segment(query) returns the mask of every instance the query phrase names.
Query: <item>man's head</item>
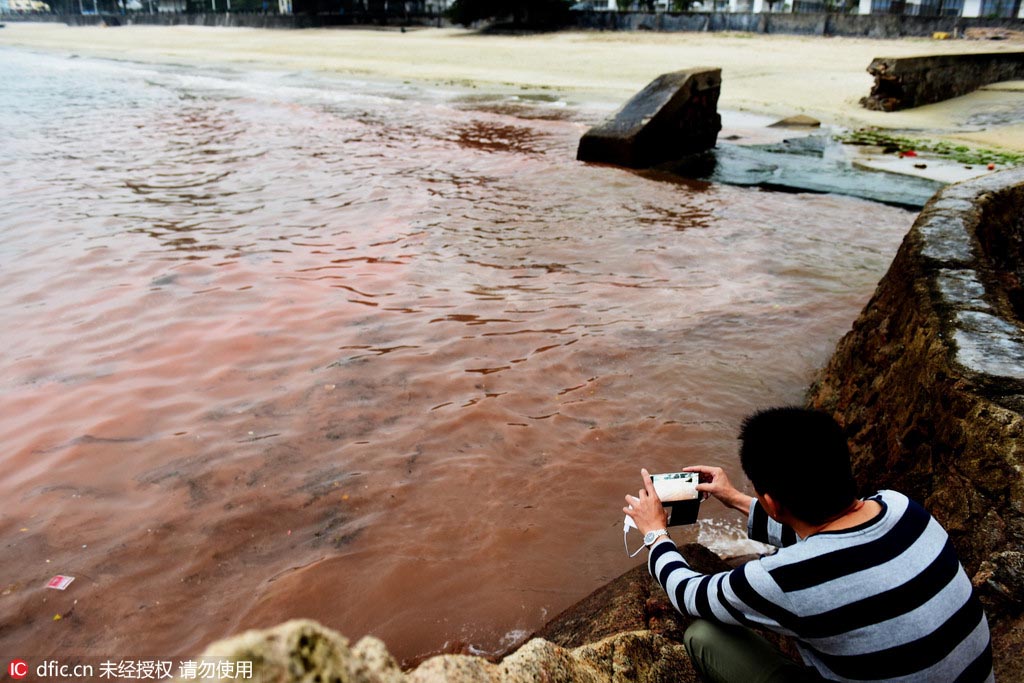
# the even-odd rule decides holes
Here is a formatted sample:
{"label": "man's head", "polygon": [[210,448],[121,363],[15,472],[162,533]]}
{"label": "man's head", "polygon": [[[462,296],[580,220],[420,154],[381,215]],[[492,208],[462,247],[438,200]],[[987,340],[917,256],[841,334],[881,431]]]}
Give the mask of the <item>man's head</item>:
{"label": "man's head", "polygon": [[759,495],[767,494],[793,516],[808,524],[821,524],[847,509],[856,497],[856,487],[851,470],[849,449],[842,430],[832,417],[824,413],[793,407],[785,407],[760,411],[748,417],[742,425],[739,437],[742,442],[740,456],[742,468]]}

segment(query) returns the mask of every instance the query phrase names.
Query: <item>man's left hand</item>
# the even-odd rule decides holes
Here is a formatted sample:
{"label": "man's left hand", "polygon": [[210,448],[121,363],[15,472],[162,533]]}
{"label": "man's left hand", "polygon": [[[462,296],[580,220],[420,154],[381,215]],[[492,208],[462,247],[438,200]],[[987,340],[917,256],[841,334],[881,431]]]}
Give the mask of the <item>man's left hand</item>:
{"label": "man's left hand", "polygon": [[627,506],[623,508],[623,512],[632,518],[641,534],[645,534],[650,531],[666,528],[668,522],[667,515],[655,490],[650,474],[645,468],[641,471],[644,487],[639,492],[639,497],[626,495]]}

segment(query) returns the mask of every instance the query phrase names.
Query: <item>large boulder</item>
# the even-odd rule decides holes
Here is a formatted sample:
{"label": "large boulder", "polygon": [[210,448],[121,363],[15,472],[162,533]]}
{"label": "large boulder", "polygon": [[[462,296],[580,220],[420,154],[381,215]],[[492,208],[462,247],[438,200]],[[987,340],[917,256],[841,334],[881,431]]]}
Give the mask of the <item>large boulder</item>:
{"label": "large boulder", "polygon": [[[212,644],[194,660],[201,665],[210,662],[230,662],[229,670],[240,671],[241,665],[251,667],[251,677],[242,676],[263,683],[404,683],[406,679],[398,664],[380,640],[370,637],[363,638],[353,646],[344,636],[311,620],[292,620],[267,630],[252,630]],[[223,680],[234,680],[234,675],[224,675]],[[203,677],[203,680],[222,680],[217,678]]]}
{"label": "large boulder", "polygon": [[716,68],[695,68],[661,75],[633,97],[613,116],[601,124],[590,129],[580,140],[577,155],[578,160],[606,163],[633,168],[646,168],[665,162],[672,162],[714,148],[721,125],[721,118],[717,111],[721,82],[721,70]]}
{"label": "large boulder", "polygon": [[380,640],[367,636],[353,645],[344,636],[311,620],[293,620],[268,630],[254,630],[213,644],[194,660],[201,664],[216,662],[225,676],[202,677],[206,681],[235,681],[239,665],[251,667],[251,677],[245,678],[263,683],[533,683],[544,680],[550,683],[693,683],[697,681],[683,646],[651,631],[624,632],[574,649],[568,649],[536,637],[498,663],[470,655],[441,655],[429,658],[412,671],[404,673]]}
{"label": "large boulder", "polygon": [[937,194],[922,211],[866,307],[809,393],[810,404],[833,414],[850,436],[855,473],[864,491],[893,487],[921,502],[948,531],[993,623],[997,678],[1023,681],[1024,589],[1024,367],[1024,169],[1017,169],[950,186]]}

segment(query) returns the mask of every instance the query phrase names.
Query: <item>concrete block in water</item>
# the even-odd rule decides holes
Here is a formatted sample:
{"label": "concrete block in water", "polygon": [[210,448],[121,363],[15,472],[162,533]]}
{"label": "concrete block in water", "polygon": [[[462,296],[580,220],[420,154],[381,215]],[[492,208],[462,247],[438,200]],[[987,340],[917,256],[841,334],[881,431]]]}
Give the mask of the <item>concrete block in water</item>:
{"label": "concrete block in water", "polygon": [[716,68],[696,68],[661,75],[632,98],[611,118],[589,130],[580,141],[577,154],[578,160],[600,162],[635,168],[644,168],[714,148],[722,120],[717,111],[721,82],[721,70]]}

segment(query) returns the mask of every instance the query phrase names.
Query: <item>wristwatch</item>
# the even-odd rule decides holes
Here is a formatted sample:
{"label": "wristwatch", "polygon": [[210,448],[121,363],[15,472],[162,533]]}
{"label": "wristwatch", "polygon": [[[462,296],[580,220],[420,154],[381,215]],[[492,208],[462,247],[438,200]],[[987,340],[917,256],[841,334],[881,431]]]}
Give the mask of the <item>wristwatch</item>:
{"label": "wristwatch", "polygon": [[664,536],[669,536],[668,531],[663,528],[661,529],[653,530],[646,533],[644,537],[644,546],[648,547],[654,544],[659,537]]}

